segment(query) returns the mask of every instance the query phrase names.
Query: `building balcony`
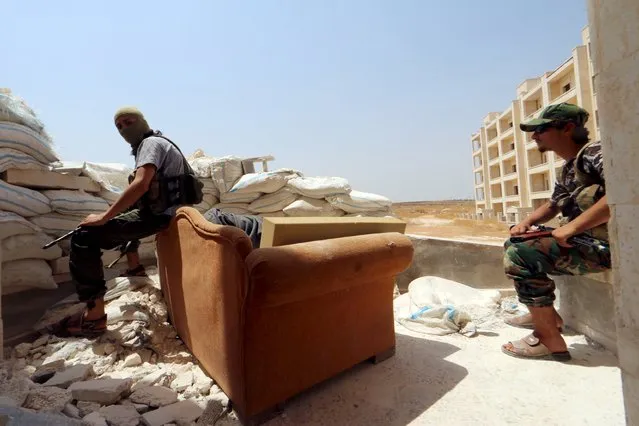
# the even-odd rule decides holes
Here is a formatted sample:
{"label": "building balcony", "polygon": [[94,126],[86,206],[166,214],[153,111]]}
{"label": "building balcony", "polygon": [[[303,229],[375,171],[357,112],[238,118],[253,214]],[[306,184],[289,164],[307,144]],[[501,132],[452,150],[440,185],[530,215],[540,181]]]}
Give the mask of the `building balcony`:
{"label": "building balcony", "polygon": [[516,150],[514,149],[512,149],[502,154],[501,158],[504,160],[512,158],[515,156]]}
{"label": "building balcony", "polygon": [[482,180],[481,182],[477,183],[475,183],[475,187],[482,187],[484,185],[484,181]]}
{"label": "building balcony", "polygon": [[500,158],[501,157],[497,156],[496,157],[489,159],[489,166],[492,166],[498,164],[500,160]]}
{"label": "building balcony", "polygon": [[576,96],[576,88],[574,87],[572,88],[566,92],[561,94],[552,100],[551,99],[551,103],[555,104],[556,103],[567,102],[572,98]]}
{"label": "building balcony", "polygon": [[532,166],[529,166],[528,170],[528,174],[536,174],[550,169],[550,161],[549,163],[548,161],[543,163]]}
{"label": "building balcony", "polygon": [[513,134],[514,132],[514,127],[510,127],[501,133],[500,138],[503,139]]}
{"label": "building balcony", "polygon": [[505,174],[503,177],[503,181],[507,181],[512,180],[517,178],[517,172],[510,172],[512,173]]}
{"label": "building balcony", "polygon": [[501,176],[496,176],[498,177],[491,177],[490,181],[488,181],[492,184],[496,184],[501,183]]}
{"label": "building balcony", "polygon": [[483,164],[481,164],[474,167],[473,172],[476,172],[481,171],[482,167],[483,169]]}
{"label": "building balcony", "polygon": [[487,146],[488,147],[490,147],[494,145],[498,142],[499,138],[500,137],[496,136],[494,137],[488,141]]}
{"label": "building balcony", "polygon": [[492,203],[498,203],[503,202],[503,198],[500,196],[498,197],[492,197],[491,200]]}
{"label": "building balcony", "polygon": [[552,194],[552,190],[537,190],[539,191],[532,190],[530,194],[530,198],[533,199],[550,198]]}
{"label": "building balcony", "polygon": [[504,200],[508,202],[513,201],[517,201],[520,199],[520,195],[516,194],[512,195],[506,195],[504,198]]}
{"label": "building balcony", "polygon": [[486,204],[486,200],[485,199],[481,199],[481,200],[476,199],[475,202],[476,200],[476,205],[484,205]]}

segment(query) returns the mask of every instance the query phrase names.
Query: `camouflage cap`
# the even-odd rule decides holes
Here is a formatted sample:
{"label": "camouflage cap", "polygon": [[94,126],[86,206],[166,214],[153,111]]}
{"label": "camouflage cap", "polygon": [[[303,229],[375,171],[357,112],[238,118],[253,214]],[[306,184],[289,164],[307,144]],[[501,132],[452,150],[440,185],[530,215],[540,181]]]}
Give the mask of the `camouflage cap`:
{"label": "camouflage cap", "polygon": [[589,117],[589,113],[584,109],[576,105],[567,103],[560,103],[558,104],[551,105],[542,110],[538,117],[523,123],[520,123],[520,129],[525,132],[533,132],[541,125],[559,121],[572,121],[579,125],[584,125],[587,121]]}

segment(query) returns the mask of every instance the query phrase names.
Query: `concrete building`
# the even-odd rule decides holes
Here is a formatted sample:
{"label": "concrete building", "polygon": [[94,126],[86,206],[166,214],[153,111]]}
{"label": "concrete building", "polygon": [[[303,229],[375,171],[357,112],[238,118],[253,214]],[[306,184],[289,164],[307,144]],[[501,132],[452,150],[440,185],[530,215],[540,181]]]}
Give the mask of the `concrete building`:
{"label": "concrete building", "polygon": [[542,76],[525,80],[516,88],[516,98],[503,112],[490,112],[484,117],[482,127],[471,137],[476,207],[478,218],[495,218],[506,223],[516,223],[536,208],[548,201],[551,195],[554,183],[565,161],[551,152],[542,154],[537,149],[530,135],[519,130],[519,123],[535,117],[546,106],[562,102],[574,103],[586,109],[591,115],[588,125],[592,139],[599,139],[598,113],[596,105],[596,94],[593,88],[593,68],[590,53],[590,35],[587,26],[582,32],[582,44],[574,48],[570,57],[553,71],[546,72]]}

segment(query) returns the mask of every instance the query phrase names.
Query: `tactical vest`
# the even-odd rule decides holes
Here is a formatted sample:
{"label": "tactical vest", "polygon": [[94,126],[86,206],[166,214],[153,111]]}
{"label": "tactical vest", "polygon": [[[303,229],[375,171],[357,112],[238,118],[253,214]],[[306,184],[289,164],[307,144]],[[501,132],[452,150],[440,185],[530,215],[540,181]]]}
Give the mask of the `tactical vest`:
{"label": "tactical vest", "polygon": [[[171,207],[176,206],[194,205],[202,202],[203,196],[203,184],[197,177],[186,159],[177,145],[166,137],[160,134],[153,134],[152,136],[160,137],[166,140],[174,146],[181,154],[183,161],[184,173],[180,175],[172,177],[168,177],[164,176],[161,168],[157,170],[151,182],[148,190],[140,199],[136,205],[139,209],[149,211],[154,214],[161,214]],[[135,175],[135,172],[129,176],[129,184],[131,183]],[[144,139],[138,148],[138,152],[146,138]]]}
{"label": "tactical vest", "polygon": [[[572,192],[571,197],[576,202],[577,206],[582,213],[594,205],[598,200],[595,199],[596,192],[602,188],[599,177],[586,172],[583,163],[583,156],[587,148],[591,146],[594,142],[587,142],[579,151],[575,159],[574,166],[576,189]],[[608,241],[608,225],[604,223],[584,232],[594,238],[602,240]],[[559,224],[564,225],[569,222],[569,218],[562,218]]]}

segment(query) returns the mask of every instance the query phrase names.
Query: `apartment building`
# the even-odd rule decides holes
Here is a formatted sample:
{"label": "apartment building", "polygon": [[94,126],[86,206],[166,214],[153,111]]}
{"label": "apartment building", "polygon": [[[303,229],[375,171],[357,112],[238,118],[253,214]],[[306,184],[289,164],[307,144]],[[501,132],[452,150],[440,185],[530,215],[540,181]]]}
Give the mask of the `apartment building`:
{"label": "apartment building", "polygon": [[519,124],[536,116],[548,105],[564,102],[574,103],[586,109],[591,115],[587,124],[592,139],[599,139],[598,117],[594,90],[589,31],[587,27],[582,30],[582,44],[573,48],[571,56],[554,70],[537,77],[525,80],[516,88],[516,99],[501,112],[490,112],[484,117],[482,127],[471,136],[476,208],[477,218],[494,218],[510,224],[517,223],[532,211],[550,199],[554,183],[559,175],[565,161],[551,152],[539,153],[530,133],[519,131]]}

